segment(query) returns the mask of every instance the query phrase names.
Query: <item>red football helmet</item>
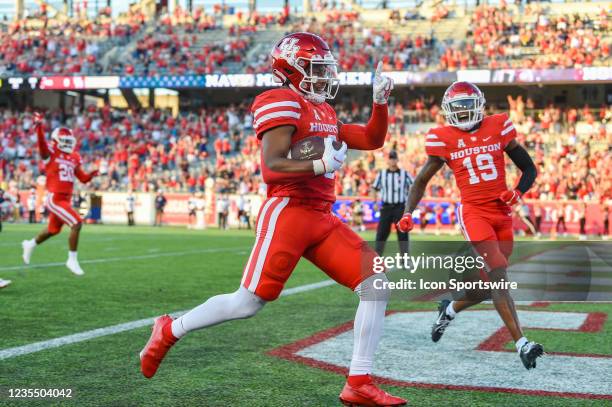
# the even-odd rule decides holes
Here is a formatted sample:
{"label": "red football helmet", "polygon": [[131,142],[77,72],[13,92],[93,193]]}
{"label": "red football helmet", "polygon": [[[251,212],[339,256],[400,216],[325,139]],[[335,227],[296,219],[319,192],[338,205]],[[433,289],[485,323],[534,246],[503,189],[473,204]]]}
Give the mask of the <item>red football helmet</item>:
{"label": "red football helmet", "polygon": [[65,127],[59,127],[53,130],[51,137],[53,145],[59,150],[65,153],[69,154],[73,152],[76,146],[76,139],[70,129]]}
{"label": "red football helmet", "polygon": [[464,131],[468,131],[472,129],[482,121],[484,117],[485,98],[480,89],[475,85],[469,82],[455,82],[446,89],[442,101],[441,108],[448,124]]}
{"label": "red football helmet", "polygon": [[335,99],[339,86],[339,80],[337,76],[337,62],[325,41],[316,35],[304,32],[290,34],[282,38],[274,47],[271,52],[273,73],[276,79],[280,82],[287,85],[295,91],[301,93],[309,100],[315,103],[321,103],[328,99]]}

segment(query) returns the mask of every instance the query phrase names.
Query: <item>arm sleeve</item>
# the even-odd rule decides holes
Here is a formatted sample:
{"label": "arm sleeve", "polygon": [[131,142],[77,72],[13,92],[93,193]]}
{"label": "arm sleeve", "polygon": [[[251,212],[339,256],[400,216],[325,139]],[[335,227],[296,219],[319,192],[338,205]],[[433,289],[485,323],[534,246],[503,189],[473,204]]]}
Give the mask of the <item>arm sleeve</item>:
{"label": "arm sleeve", "polygon": [[522,173],[516,188],[524,195],[532,186],[537,175],[537,170],[535,165],[528,153],[522,146],[518,145],[518,146],[507,152],[508,155],[515,165],[520,169]]}
{"label": "arm sleeve", "polygon": [[40,124],[39,126],[36,127],[37,138],[39,150],[41,156],[44,160],[50,156],[51,152],[46,141],[43,128]]}
{"label": "arm sleeve", "polygon": [[257,138],[261,140],[266,131],[281,126],[290,125],[298,128],[301,115],[301,107],[298,97],[290,89],[273,89],[256,97],[251,107],[251,111],[253,116],[253,127],[255,130]]}
{"label": "arm sleeve", "polygon": [[95,171],[91,173],[87,173],[83,171],[82,167],[79,165],[75,170],[75,175],[79,180],[80,182],[84,183],[88,183],[95,175]]}
{"label": "arm sleeve", "polygon": [[80,182],[84,183],[88,183],[92,178],[98,174],[98,173],[97,169],[90,173],[86,173],[83,169],[82,167],[80,157],[78,160],[78,164],[75,169],[75,175]]}
{"label": "arm sleeve", "polygon": [[339,131],[339,138],[347,144],[348,148],[360,150],[374,150],[382,147],[386,138],[388,125],[388,109],[387,104],[379,104],[373,103],[372,116],[366,125],[356,124],[341,124]]}

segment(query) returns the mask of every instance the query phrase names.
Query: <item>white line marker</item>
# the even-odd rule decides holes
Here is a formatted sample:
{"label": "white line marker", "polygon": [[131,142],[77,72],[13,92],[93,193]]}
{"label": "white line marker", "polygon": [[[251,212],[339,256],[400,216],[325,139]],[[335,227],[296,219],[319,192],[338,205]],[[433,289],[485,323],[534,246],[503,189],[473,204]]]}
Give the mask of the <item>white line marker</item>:
{"label": "white line marker", "polygon": [[[9,348],[0,350],[0,360],[2,360],[50,349],[111,335],[151,325],[156,317],[152,317],[129,322],[96,329],[43,341],[33,343],[26,345]],[[281,296],[287,296],[300,293],[325,287],[336,284],[333,280],[326,280],[315,283],[308,284],[286,289],[281,292]],[[170,313],[175,317],[186,313],[188,310]]]}
{"label": "white line marker", "polygon": [[[136,256],[116,257],[111,257],[98,259],[80,260],[80,264],[87,264],[104,263],[118,261],[126,261],[148,259],[152,258],[169,257],[184,255],[230,251],[239,251],[244,250],[244,247],[239,247],[235,248],[220,248],[200,249],[184,251],[174,252],[156,253]],[[45,268],[61,266],[65,266],[65,262],[55,262],[51,263],[47,263],[15,266],[0,267],[0,271],[24,270],[28,269]]]}

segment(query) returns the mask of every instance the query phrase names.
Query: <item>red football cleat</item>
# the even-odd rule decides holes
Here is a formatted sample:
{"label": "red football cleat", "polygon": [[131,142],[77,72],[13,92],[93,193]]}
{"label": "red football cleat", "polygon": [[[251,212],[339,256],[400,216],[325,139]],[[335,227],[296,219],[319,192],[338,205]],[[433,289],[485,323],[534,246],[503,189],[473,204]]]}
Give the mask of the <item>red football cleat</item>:
{"label": "red football cleat", "polygon": [[179,340],[173,336],[164,333],[164,327],[172,323],[173,319],[168,315],[163,315],[156,319],[152,328],[152,333],[149,340],[142,351],[140,352],[141,370],[145,377],[150,378],[154,376],[158,368],[169,349]]}
{"label": "red football cleat", "polygon": [[356,407],[359,406],[378,407],[389,406],[401,406],[406,405],[407,401],[401,398],[390,395],[375,385],[368,376],[368,381],[365,383],[358,386],[352,386],[347,382],[339,396],[340,401],[346,406]]}

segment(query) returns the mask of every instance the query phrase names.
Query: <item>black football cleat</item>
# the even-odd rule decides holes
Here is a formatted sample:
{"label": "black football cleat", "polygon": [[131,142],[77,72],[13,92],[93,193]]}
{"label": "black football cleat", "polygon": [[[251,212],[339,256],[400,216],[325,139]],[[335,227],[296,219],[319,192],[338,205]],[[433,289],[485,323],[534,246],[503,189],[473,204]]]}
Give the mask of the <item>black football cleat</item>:
{"label": "black football cleat", "polygon": [[431,338],[433,342],[438,342],[444,333],[445,330],[450,323],[453,319],[447,313],[446,315],[446,310],[451,301],[449,300],[442,300],[439,304],[438,308],[439,314],[437,319],[435,323],[433,324],[431,334]]}
{"label": "black football cleat", "polygon": [[543,345],[533,342],[528,342],[522,347],[519,353],[520,358],[523,364],[527,370],[529,370],[536,367],[536,359],[544,354]]}

